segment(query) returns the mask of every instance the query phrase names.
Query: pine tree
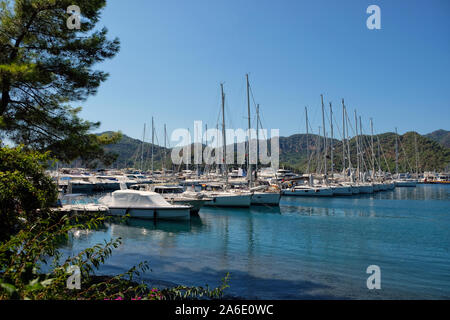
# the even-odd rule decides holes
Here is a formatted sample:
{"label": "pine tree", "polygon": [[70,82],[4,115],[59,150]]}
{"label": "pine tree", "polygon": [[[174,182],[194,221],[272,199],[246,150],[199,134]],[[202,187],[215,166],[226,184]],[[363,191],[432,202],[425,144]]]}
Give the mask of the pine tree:
{"label": "pine tree", "polygon": [[[112,143],[120,139],[120,133],[99,137],[91,133],[101,123],[86,121],[79,117],[80,107],[75,108],[70,104],[83,102],[91,95],[96,94],[98,88],[108,77],[107,73],[94,69],[95,64],[114,57],[119,51],[119,39],[107,40],[107,28],[96,29],[96,25],[99,21],[101,11],[106,4],[106,0],[0,0],[0,135],[18,144],[24,144],[28,148],[40,151],[51,151],[52,156],[66,162],[79,158],[89,165],[96,158],[108,165],[115,159],[114,155],[103,152],[103,145]],[[69,28],[74,16],[66,11],[71,4],[80,7],[80,29]]]}

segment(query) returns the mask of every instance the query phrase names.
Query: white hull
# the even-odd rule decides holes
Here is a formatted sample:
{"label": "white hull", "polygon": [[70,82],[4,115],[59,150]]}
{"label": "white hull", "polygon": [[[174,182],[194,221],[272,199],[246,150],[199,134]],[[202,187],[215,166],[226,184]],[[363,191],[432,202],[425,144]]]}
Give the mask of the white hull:
{"label": "white hull", "polygon": [[416,187],[417,182],[415,181],[403,181],[399,180],[401,181],[395,181],[395,187]]}
{"label": "white hull", "polygon": [[374,192],[374,189],[372,185],[359,185],[359,192],[362,194],[370,194]]}
{"label": "white hull", "polygon": [[281,193],[269,192],[254,192],[252,196],[251,197],[251,205],[263,205],[278,206],[280,201],[281,195]]}
{"label": "white hull", "polygon": [[344,196],[351,195],[353,194],[352,189],[350,186],[333,186],[331,187],[333,191],[333,195],[340,195]]}
{"label": "white hull", "polygon": [[286,189],[282,190],[282,195],[289,196],[305,196],[322,197],[333,196],[333,190],[330,188],[315,188],[311,187],[313,188],[291,189]]}
{"label": "white hull", "polygon": [[129,214],[131,218],[148,219],[154,219],[177,220],[190,220],[190,207],[182,208],[146,208],[129,208],[131,209],[123,208],[115,208],[109,207],[109,211],[111,215],[119,216],[123,216]]}
{"label": "white hull", "polygon": [[250,207],[251,203],[251,193],[245,194],[220,194],[210,193],[212,194],[206,193],[207,196],[212,198],[214,200],[209,201],[204,204],[205,206],[228,207]]}

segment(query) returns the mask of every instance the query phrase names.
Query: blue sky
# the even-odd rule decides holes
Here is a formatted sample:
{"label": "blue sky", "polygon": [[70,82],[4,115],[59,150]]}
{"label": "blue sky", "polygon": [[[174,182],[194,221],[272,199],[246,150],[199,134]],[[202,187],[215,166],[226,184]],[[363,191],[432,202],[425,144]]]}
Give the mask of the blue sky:
{"label": "blue sky", "polygon": [[[449,129],[450,109],[450,2],[446,0],[419,1],[405,0],[338,1],[212,0],[132,0],[128,1],[109,1],[99,25],[108,27],[110,37],[117,36],[121,41],[121,52],[113,59],[101,64],[97,68],[110,72],[110,78],[100,88],[97,94],[83,103],[82,117],[94,121],[101,120],[101,131],[117,130],[136,138],[141,138],[144,122],[149,126],[154,115],[158,137],[161,143],[163,126],[166,122],[169,133],[176,128],[192,128],[194,120],[200,120],[212,127],[216,126],[220,105],[220,82],[224,83],[227,99],[226,108],[227,126],[246,128],[246,97],[245,74],[249,73],[255,100],[260,106],[264,128],[278,128],[282,136],[305,132],[304,107],[308,105],[312,129],[316,132],[321,124],[320,94],[324,94],[325,103],[333,102],[337,125],[341,124],[341,98],[345,98],[350,113],[356,108],[363,120],[363,128],[369,133],[369,117],[373,118],[376,132],[394,131],[397,126],[400,133],[413,130],[423,134],[439,129]],[[366,28],[367,8],[371,3],[381,7],[381,30],[370,30]]]}

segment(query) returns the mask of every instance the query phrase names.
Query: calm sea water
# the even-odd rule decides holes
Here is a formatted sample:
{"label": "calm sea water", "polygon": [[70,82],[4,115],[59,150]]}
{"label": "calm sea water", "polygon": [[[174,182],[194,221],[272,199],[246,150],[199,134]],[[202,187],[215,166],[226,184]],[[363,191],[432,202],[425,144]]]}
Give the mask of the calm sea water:
{"label": "calm sea water", "polygon": [[[415,188],[397,188],[393,191],[382,192],[367,196],[322,198],[283,197],[279,208],[228,209],[202,208],[198,216],[186,223],[174,222],[131,220],[126,224],[108,224],[104,230],[92,232],[75,232],[67,245],[61,249],[67,254],[75,254],[85,248],[112,238],[122,237],[123,243],[101,269],[98,274],[114,274],[125,271],[142,261],[147,260],[152,270],[146,273],[141,279],[149,284],[157,286],[168,286],[176,284],[216,286],[227,272],[231,273],[230,288],[226,290],[229,295],[253,299],[450,299],[450,185],[420,185]],[[368,290],[366,285],[367,277],[366,269],[370,265],[378,265],[381,270],[381,290]]]}

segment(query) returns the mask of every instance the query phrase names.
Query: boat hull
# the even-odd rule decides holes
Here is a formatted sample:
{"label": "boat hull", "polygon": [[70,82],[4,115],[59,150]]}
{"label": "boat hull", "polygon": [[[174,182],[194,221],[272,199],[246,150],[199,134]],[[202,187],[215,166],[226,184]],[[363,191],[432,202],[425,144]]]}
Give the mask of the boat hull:
{"label": "boat hull", "polygon": [[416,187],[417,182],[413,181],[395,181],[395,187]]}
{"label": "boat hull", "polygon": [[347,186],[335,186],[337,187],[332,187],[333,193],[333,195],[340,196],[346,196],[351,195],[353,194],[352,189],[351,187]]}
{"label": "boat hull", "polygon": [[278,206],[280,201],[281,195],[281,193],[269,192],[254,192],[251,197],[251,205],[261,205]]}
{"label": "boat hull", "polygon": [[362,194],[370,194],[374,192],[374,189],[372,185],[360,185],[359,188],[359,192]]}
{"label": "boat hull", "polygon": [[212,197],[212,201],[209,201],[204,204],[205,206],[224,207],[250,207],[251,203],[251,194],[239,195],[213,195],[208,194],[208,197]]}
{"label": "boat hull", "polygon": [[282,195],[287,196],[303,196],[322,197],[328,197],[333,196],[333,190],[330,188],[323,188],[325,189],[317,188],[313,188],[309,189],[285,189],[282,191]]}
{"label": "boat hull", "polygon": [[109,211],[110,215],[119,216],[123,216],[129,214],[131,218],[146,219],[151,219],[174,220],[190,220],[190,207],[182,208],[127,208],[113,207],[109,207]]}

